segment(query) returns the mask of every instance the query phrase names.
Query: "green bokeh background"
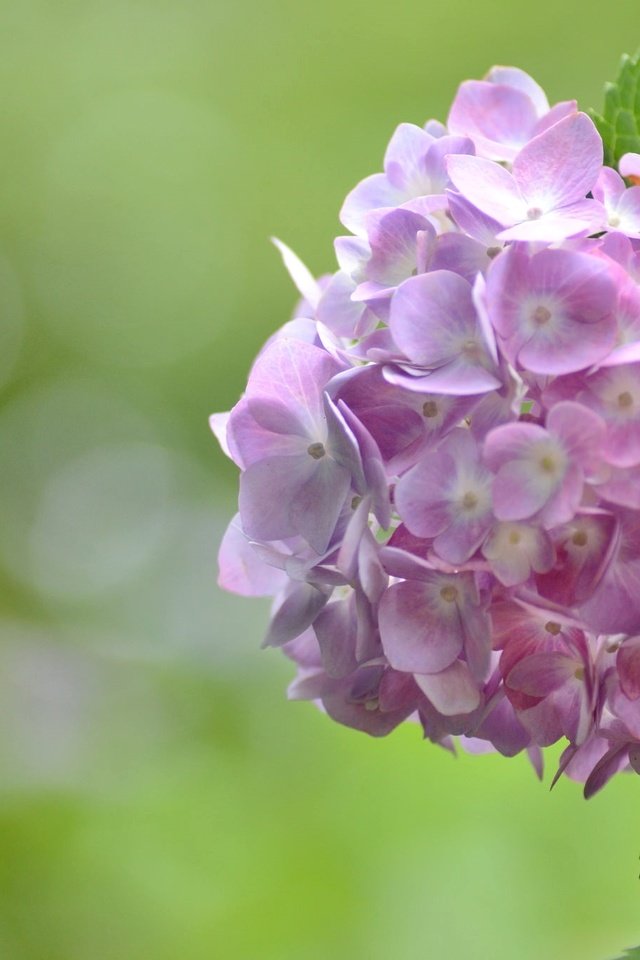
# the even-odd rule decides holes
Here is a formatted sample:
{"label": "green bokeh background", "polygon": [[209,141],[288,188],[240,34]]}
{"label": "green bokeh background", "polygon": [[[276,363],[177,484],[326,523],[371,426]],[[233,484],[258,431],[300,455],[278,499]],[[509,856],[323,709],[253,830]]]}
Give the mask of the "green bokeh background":
{"label": "green bokeh background", "polygon": [[267,237],[281,236],[319,273],[333,269],[332,243],[341,199],[359,178],[380,168],[384,147],[396,123],[444,116],[458,83],[501,62],[528,68],[554,99],[577,96],[583,105],[600,104],[602,82],[615,74],[619,54],[640,43],[638,3],[484,1],[382,0],[208,0],[1,0],[0,305],[0,545],[2,638],[0,656],[0,958],[10,960],[408,960],[436,957],[451,960],[605,960],[640,941],[640,780],[622,776],[588,804],[569,781],[550,794],[522,759],[451,757],[406,728],[379,742],[331,723],[310,705],[284,702],[291,666],[275,653],[258,650],[268,605],[221,594],[215,586],[216,545],[233,508],[236,477],[208,434],[207,415],[235,403],[258,345],[288,316],[296,296]]}

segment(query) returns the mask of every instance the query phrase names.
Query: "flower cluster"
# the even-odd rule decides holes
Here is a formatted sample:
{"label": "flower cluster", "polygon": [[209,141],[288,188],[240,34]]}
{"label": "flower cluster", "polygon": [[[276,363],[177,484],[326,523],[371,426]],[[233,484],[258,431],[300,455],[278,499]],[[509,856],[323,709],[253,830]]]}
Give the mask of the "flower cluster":
{"label": "flower cluster", "polygon": [[[571,100],[550,107],[543,90],[520,69],[495,67],[484,80],[462,83],[445,123],[400,124],[387,147],[383,172],[365,178],[345,199],[340,219],[350,234],[334,241],[339,271],[316,280],[287,247],[277,244],[302,298],[293,317],[267,342],[253,365],[244,396],[229,414],[213,415],[212,429],[241,471],[239,509],[224,538],[220,552],[221,586],[246,596],[272,595],[275,603],[265,645],[280,646],[299,668],[289,695],[315,701],[336,721],[379,737],[406,720],[419,723],[427,738],[446,747],[513,756],[524,749],[541,775],[542,747],[565,740],[558,772],[583,782],[588,797],[620,769],[640,769],[640,189],[603,163],[603,143],[592,121]],[[640,171],[640,156],[625,155],[619,169],[633,184]]]}

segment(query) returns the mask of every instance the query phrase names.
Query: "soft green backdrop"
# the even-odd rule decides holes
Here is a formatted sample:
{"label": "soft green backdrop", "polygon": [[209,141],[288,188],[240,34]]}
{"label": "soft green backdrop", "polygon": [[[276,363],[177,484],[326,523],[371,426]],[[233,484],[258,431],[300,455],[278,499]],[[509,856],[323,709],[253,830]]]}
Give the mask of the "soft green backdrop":
{"label": "soft green backdrop", "polygon": [[338,205],[355,180],[379,169],[384,146],[397,121],[443,117],[458,83],[498,62],[520,64],[540,80],[554,99],[578,96],[583,105],[599,105],[602,82],[615,74],[619,54],[640,44],[638,3],[540,0],[536,3],[419,0],[208,0],[1,0],[0,5],[0,451],[0,617],[0,957],[4,960],[401,960],[436,957],[448,960],[607,960],[640,940],[640,780],[621,777],[588,805],[569,781],[550,794],[521,759],[450,757],[406,729],[378,742],[330,723],[310,705],[284,702],[290,667],[278,654],[258,649],[268,607],[221,594],[215,587],[215,548],[233,505],[236,477],[208,434],[207,415],[235,403],[258,345],[286,319],[296,296],[267,237],[275,233],[295,248],[318,273],[331,269]]}

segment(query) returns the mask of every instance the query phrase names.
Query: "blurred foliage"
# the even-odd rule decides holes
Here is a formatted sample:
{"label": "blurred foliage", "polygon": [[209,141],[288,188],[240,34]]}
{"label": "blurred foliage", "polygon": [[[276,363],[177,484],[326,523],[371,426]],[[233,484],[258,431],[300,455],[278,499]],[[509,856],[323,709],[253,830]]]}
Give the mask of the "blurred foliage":
{"label": "blurred foliage", "polygon": [[570,782],[548,794],[522,759],[449,757],[406,728],[381,743],[332,724],[309,705],[284,702],[289,664],[258,647],[268,607],[221,594],[215,587],[215,549],[232,509],[237,477],[208,434],[207,415],[235,403],[258,345],[288,316],[296,296],[267,237],[280,235],[319,273],[330,270],[340,200],[359,178],[379,168],[386,142],[397,122],[444,116],[458,83],[498,62],[519,64],[538,78],[553,99],[574,97],[596,105],[637,20],[637,3],[620,2],[606,12],[581,0],[523,6],[500,0],[474,2],[323,0],[315,4],[251,0],[2,0],[0,204],[0,444],[0,546],[2,641],[0,648],[0,956],[9,960],[212,960],[280,960],[457,958],[599,960],[640,939],[638,781],[621,776],[588,805]]}
{"label": "blurred foliage", "polygon": [[605,84],[604,108],[601,115],[595,110],[590,112],[603,139],[604,147],[605,163],[615,167],[626,152],[640,152],[640,54],[633,57],[624,54],[616,81]]}

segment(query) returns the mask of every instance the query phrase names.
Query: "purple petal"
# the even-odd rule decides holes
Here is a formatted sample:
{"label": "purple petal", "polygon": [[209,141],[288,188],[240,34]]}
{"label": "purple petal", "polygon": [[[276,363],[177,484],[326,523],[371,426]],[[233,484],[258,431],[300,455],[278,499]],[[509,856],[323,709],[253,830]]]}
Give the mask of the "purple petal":
{"label": "purple petal", "polygon": [[394,132],[386,150],[384,162],[385,173],[390,183],[406,196],[417,196],[431,191],[425,167],[426,154],[434,140],[424,129],[409,123],[401,123]]}
{"label": "purple petal", "polygon": [[[324,553],[327,549],[350,488],[349,470],[327,457],[316,462],[316,467],[305,482],[300,485],[291,501],[290,514],[297,531],[319,555]],[[280,497],[284,496],[284,490],[280,490]]]}
{"label": "purple petal", "polygon": [[602,758],[593,769],[585,784],[584,791],[585,799],[589,799],[604,786],[619,770],[623,768],[628,758],[628,749],[627,745],[620,746],[615,744]]}
{"label": "purple petal", "polygon": [[454,272],[458,274],[470,283],[474,282],[478,274],[485,271],[490,262],[486,246],[466,235],[451,232],[438,236],[429,264],[431,270],[445,270]]}
{"label": "purple petal", "polygon": [[573,203],[584,198],[594,186],[602,166],[603,154],[602,140],[593,123],[585,113],[577,113],[564,118],[534,138],[520,151],[513,164],[513,176],[530,207],[538,207],[543,211]]}
{"label": "purple petal", "polygon": [[625,639],[618,651],[616,662],[621,687],[625,695],[632,700],[640,699],[640,636]]}
{"label": "purple petal", "polygon": [[496,475],[493,486],[493,510],[498,519],[506,521],[527,519],[537,513],[546,503],[556,487],[557,481],[554,476],[533,472],[530,464],[523,460],[515,460],[502,466]]}
{"label": "purple petal", "polygon": [[626,189],[617,207],[616,216],[618,222],[615,227],[629,237],[636,238],[640,238],[640,186],[636,186]]}
{"label": "purple petal", "polygon": [[544,441],[548,435],[544,428],[536,424],[526,423],[513,423],[496,428],[488,434],[484,448],[484,458],[488,465],[494,470],[514,459],[524,459],[528,456],[532,446],[539,441]]}
{"label": "purple petal", "polygon": [[587,470],[593,465],[597,464],[605,436],[605,424],[601,417],[589,409],[574,401],[561,401],[553,406],[547,418],[547,430],[561,439],[563,447],[572,458]]}
{"label": "purple petal", "polygon": [[319,322],[324,324],[338,336],[351,337],[358,335],[364,335],[376,326],[377,321],[374,315],[361,303],[354,302],[351,297],[356,287],[355,281],[344,273],[338,272],[333,277],[323,292],[316,313],[316,317]]}
{"label": "purple petal", "polygon": [[[304,454],[296,456],[283,456],[267,457],[252,464],[240,476],[239,505],[243,528],[250,538],[260,540],[278,540],[296,536],[299,532],[296,522],[292,515],[291,506],[293,500],[315,472],[319,462]],[[324,548],[317,553],[323,553]]]}
{"label": "purple petal", "polygon": [[451,610],[442,614],[431,606],[434,593],[433,584],[406,581],[389,587],[381,599],[379,610],[379,623],[383,647],[390,664],[396,669],[408,672],[419,673],[439,672],[451,664],[462,650],[463,636],[459,615],[455,604],[450,604]]}
{"label": "purple petal", "polygon": [[366,273],[368,280],[393,288],[412,275],[417,268],[418,254],[418,233],[423,234],[427,239],[427,244],[430,248],[435,242],[435,232],[429,221],[413,212],[399,208],[378,219],[368,231],[372,254],[366,265]]}
{"label": "purple petal", "polygon": [[557,102],[547,113],[540,117],[535,126],[533,132],[534,136],[540,134],[566,117],[577,113],[577,101],[573,100]]}
{"label": "purple petal", "polygon": [[304,632],[313,622],[328,600],[328,595],[310,584],[302,583],[291,588],[278,607],[272,619],[262,646],[280,646],[294,639]]}
{"label": "purple petal", "polygon": [[486,300],[489,314],[497,332],[503,340],[503,350],[513,363],[516,359],[527,369],[535,373],[561,374],[583,369],[601,359],[611,348],[615,334],[614,307],[617,299],[615,275],[607,260],[569,250],[550,248],[530,256],[524,247],[516,244],[494,261],[487,275]]}
{"label": "purple petal", "polygon": [[533,697],[546,697],[559,688],[576,675],[576,670],[580,665],[572,658],[557,652],[532,654],[525,657],[510,671],[505,679],[509,687]]}
{"label": "purple petal", "polygon": [[365,216],[369,211],[385,207],[394,207],[400,204],[404,198],[403,192],[396,187],[392,185],[385,174],[379,173],[370,176],[361,181],[347,196],[340,211],[340,221],[349,230],[357,235],[366,236]]}
{"label": "purple petal", "polygon": [[223,537],[218,554],[219,572],[218,584],[222,588],[243,596],[273,596],[287,584],[288,580],[283,571],[264,562],[255,551],[242,529],[238,513],[232,520]]}
{"label": "purple petal", "polygon": [[396,486],[394,496],[396,507],[407,528],[414,534],[421,537],[435,537],[451,524],[451,502],[448,495],[447,485],[443,482],[443,478],[449,478],[455,474],[455,462],[450,454],[445,451],[438,451],[428,455],[401,478]]}
{"label": "purple petal", "polygon": [[454,220],[463,232],[480,243],[486,248],[497,248],[491,253],[495,254],[499,252],[502,245],[496,238],[497,233],[501,231],[501,225],[495,220],[480,211],[459,194],[449,190],[448,195],[449,210]]}
{"label": "purple petal", "polygon": [[455,517],[446,529],[434,538],[434,550],[442,559],[455,566],[463,565],[475,552],[479,548],[492,525],[493,519],[489,507],[484,515],[474,519],[468,519],[463,516]]}
{"label": "purple petal", "polygon": [[568,238],[586,235],[604,229],[606,219],[604,209],[596,201],[584,200],[569,207],[552,210],[533,219],[527,219],[498,233],[498,241],[545,242],[558,242]]}
{"label": "purple petal", "polygon": [[383,376],[387,382],[408,390],[423,394],[439,394],[454,397],[471,397],[494,390],[502,385],[500,381],[487,370],[480,366],[459,360],[454,360],[421,376],[414,376],[393,367],[383,367]]}
{"label": "purple petal", "polygon": [[541,87],[533,78],[520,68],[504,66],[493,66],[485,78],[493,84],[506,86],[524,93],[532,103],[538,116],[544,116],[549,110],[549,105],[546,95]]}
{"label": "purple petal", "polygon": [[498,163],[479,157],[451,155],[447,161],[447,167],[450,178],[456,188],[468,202],[504,227],[527,219],[528,205],[512,175]]}
{"label": "purple petal", "polygon": [[324,399],[324,407],[327,424],[327,446],[332,458],[349,472],[355,488],[359,494],[363,495],[367,492],[367,488],[360,449],[358,442],[352,430],[341,411],[325,392]]}
{"label": "purple petal", "polygon": [[450,716],[471,713],[481,704],[481,695],[466,663],[457,659],[449,667],[442,671],[434,674],[415,674],[415,680],[438,712],[445,716]]}
{"label": "purple petal", "polygon": [[272,236],[271,240],[281,254],[284,264],[290,276],[302,297],[306,300],[314,310],[317,306],[320,296],[320,288],[317,282],[306,266],[290,248],[277,238]]}
{"label": "purple petal", "polygon": [[246,393],[247,399],[272,399],[289,407],[298,414],[311,431],[323,420],[322,393],[327,382],[340,371],[339,365],[323,350],[302,341],[286,338],[276,339],[257,359],[251,371]]}
{"label": "purple petal", "polygon": [[519,147],[529,139],[538,118],[536,108],[527,91],[495,82],[477,81],[465,81],[459,88],[449,114],[447,125],[451,133],[471,137],[482,154],[496,160],[511,160]]}
{"label": "purple petal", "polygon": [[625,191],[625,184],[622,178],[616,171],[609,167],[602,167],[595,185],[592,192],[595,199],[601,202],[606,208],[608,212],[616,209],[618,203]]}
{"label": "purple petal", "polygon": [[430,192],[437,195],[443,194],[450,183],[446,167],[446,158],[450,155],[472,155],[476,152],[473,142],[469,137],[445,136],[431,144],[426,155],[424,165],[430,181]]}
{"label": "purple petal", "polygon": [[402,351],[415,363],[423,366],[436,367],[452,359],[460,352],[460,347],[455,341],[456,336],[462,340],[477,323],[473,304],[471,286],[458,275],[448,271],[435,271],[406,280],[396,291],[392,299],[389,325],[394,340]]}
{"label": "purple petal", "polygon": [[319,644],[323,666],[329,676],[339,678],[352,673],[357,667],[355,652],[356,618],[354,606],[348,599],[327,604],[313,621],[313,628]]}
{"label": "purple petal", "polygon": [[210,415],[209,422],[210,427],[220,446],[225,455],[232,459],[232,455],[227,442],[227,433],[228,423],[230,416],[230,412],[223,412]]}

